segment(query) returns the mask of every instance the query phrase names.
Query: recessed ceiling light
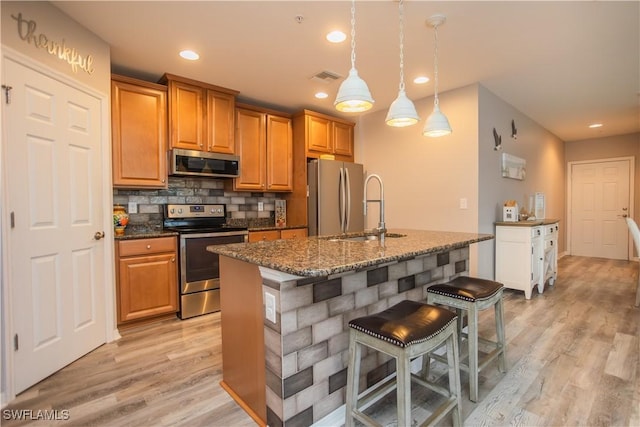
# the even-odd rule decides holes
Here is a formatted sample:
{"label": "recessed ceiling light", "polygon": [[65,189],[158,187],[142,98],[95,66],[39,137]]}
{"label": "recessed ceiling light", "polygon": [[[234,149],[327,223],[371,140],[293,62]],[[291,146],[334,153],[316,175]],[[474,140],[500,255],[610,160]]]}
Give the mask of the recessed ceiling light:
{"label": "recessed ceiling light", "polygon": [[589,128],[599,128],[603,126],[603,124],[601,123],[594,123],[589,125]]}
{"label": "recessed ceiling light", "polygon": [[419,84],[424,84],[430,81],[429,77],[423,76],[417,76],[413,81],[414,83]]}
{"label": "recessed ceiling light", "polygon": [[314,96],[319,99],[324,99],[328,97],[328,94],[324,92],[317,92]]}
{"label": "recessed ceiling light", "polygon": [[184,50],[179,53],[182,58],[190,60],[195,60],[199,59],[199,54],[191,50]]}
{"label": "recessed ceiling light", "polygon": [[346,40],[346,34],[343,32],[338,30],[334,30],[334,31],[329,32],[326,37],[328,41],[332,42],[333,43],[340,43]]}

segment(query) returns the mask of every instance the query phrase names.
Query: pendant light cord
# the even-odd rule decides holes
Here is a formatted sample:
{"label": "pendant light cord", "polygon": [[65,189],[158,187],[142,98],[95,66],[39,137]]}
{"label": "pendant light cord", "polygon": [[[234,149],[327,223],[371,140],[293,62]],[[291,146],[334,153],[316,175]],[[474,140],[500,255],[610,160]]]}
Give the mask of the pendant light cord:
{"label": "pendant light cord", "polygon": [[400,31],[399,35],[400,41],[400,78],[399,91],[405,91],[404,74],[404,67],[403,52],[404,44],[403,45],[404,38],[404,24],[403,26],[404,18],[404,11],[403,0],[399,0],[399,9]]}
{"label": "pendant light cord", "polygon": [[355,70],[355,58],[356,60],[355,51],[355,0],[352,0],[351,13],[351,68]]}
{"label": "pendant light cord", "polygon": [[439,81],[438,74],[438,25],[434,25],[434,41],[435,45],[434,54],[434,87],[435,91],[434,98],[434,104],[437,105],[439,104],[438,93],[438,85]]}

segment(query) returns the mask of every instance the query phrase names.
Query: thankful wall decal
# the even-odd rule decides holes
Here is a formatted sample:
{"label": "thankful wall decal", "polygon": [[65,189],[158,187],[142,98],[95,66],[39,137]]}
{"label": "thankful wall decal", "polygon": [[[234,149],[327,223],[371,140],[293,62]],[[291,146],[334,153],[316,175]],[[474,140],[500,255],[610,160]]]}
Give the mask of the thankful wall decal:
{"label": "thankful wall decal", "polygon": [[17,28],[19,37],[29,44],[33,44],[37,48],[45,49],[51,55],[57,56],[61,60],[66,61],[75,73],[79,68],[91,75],[94,71],[93,64],[94,60],[92,55],[82,55],[74,48],[67,47],[64,39],[60,42],[50,40],[44,33],[36,34],[36,21],[24,19],[21,12],[17,16],[11,15],[12,18],[17,21]]}

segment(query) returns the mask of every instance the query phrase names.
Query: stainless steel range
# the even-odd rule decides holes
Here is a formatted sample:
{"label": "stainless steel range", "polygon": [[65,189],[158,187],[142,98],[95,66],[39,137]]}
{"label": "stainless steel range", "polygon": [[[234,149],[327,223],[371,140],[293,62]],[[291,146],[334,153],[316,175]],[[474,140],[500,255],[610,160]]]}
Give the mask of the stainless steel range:
{"label": "stainless steel range", "polygon": [[248,232],[246,228],[230,227],[226,226],[226,204],[166,204],[164,210],[163,229],[179,232],[179,274],[180,310],[178,314],[180,318],[184,319],[221,310],[220,309],[219,256],[206,250],[207,246],[243,242],[247,241]]}

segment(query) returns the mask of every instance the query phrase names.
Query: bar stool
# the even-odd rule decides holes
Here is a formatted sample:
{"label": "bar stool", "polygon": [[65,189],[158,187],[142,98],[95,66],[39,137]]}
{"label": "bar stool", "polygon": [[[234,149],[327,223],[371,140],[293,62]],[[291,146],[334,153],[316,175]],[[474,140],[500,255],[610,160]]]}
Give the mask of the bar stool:
{"label": "bar stool", "polygon": [[[498,359],[500,372],[506,372],[506,343],[505,339],[503,305],[502,299],[503,287],[502,283],[484,279],[462,276],[446,283],[430,286],[427,290],[427,303],[445,305],[456,309],[458,316],[458,336],[460,349],[463,335],[468,341],[468,364],[461,360],[459,367],[469,373],[470,391],[470,400],[476,403],[478,399],[478,373],[497,357]],[[495,311],[496,342],[487,340],[478,336],[478,313],[493,306]],[[478,342],[496,347],[479,362]],[[462,332],[463,326],[463,318],[466,311],[467,316],[468,334]],[[428,373],[430,358],[425,356],[423,373]],[[437,360],[445,361],[443,357],[433,354],[428,355]]]}
{"label": "bar stool", "polygon": [[[411,380],[448,398],[426,419],[425,424],[435,424],[451,411],[454,426],[462,426],[459,368],[455,314],[449,310],[420,302],[405,300],[377,314],[357,318],[349,322],[350,329],[349,360],[347,383],[345,427],[353,426],[356,419],[368,425],[381,425],[360,410],[397,388],[397,406],[398,426],[411,426]],[[358,392],[362,346],[393,356],[396,360],[396,376],[384,381],[380,381],[367,389],[358,397]],[[434,350],[446,342],[449,383],[448,389],[438,385],[429,383],[411,372],[410,360],[414,358],[428,353]]]}

